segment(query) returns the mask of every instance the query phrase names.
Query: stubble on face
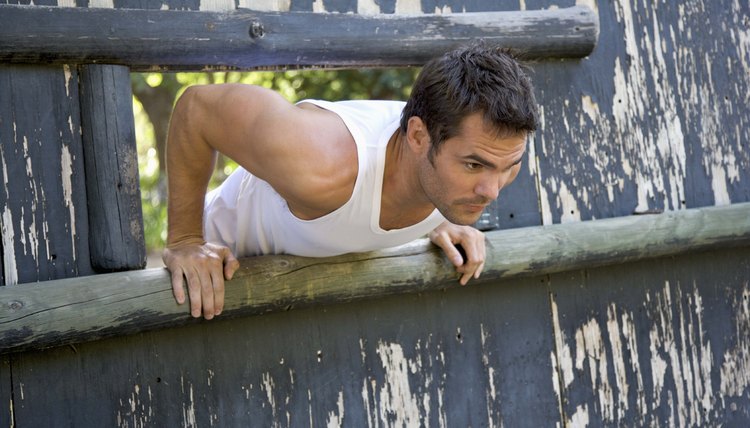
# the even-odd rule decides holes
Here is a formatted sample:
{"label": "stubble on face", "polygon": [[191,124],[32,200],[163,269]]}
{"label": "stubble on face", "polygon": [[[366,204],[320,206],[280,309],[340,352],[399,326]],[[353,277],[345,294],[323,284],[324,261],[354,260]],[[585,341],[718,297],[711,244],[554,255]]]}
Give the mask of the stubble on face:
{"label": "stubble on face", "polygon": [[[485,194],[477,193],[477,177],[463,169],[466,162],[483,164],[481,170],[496,174],[500,184],[498,190],[513,181],[518,171],[517,165],[525,151],[526,135],[499,135],[492,129],[485,127],[480,116],[465,118],[461,133],[454,139],[446,140],[436,154],[423,157],[419,164],[419,179],[426,198],[450,222],[460,225],[470,225],[478,221],[484,210],[494,199]],[[501,179],[504,170],[510,175],[510,179]]]}
{"label": "stubble on face", "polygon": [[426,197],[429,201],[449,222],[459,225],[470,225],[478,221],[484,209],[493,200],[479,195],[451,200],[446,187],[452,185],[441,177],[441,172],[435,163],[425,158],[420,164],[419,172],[420,182]]}

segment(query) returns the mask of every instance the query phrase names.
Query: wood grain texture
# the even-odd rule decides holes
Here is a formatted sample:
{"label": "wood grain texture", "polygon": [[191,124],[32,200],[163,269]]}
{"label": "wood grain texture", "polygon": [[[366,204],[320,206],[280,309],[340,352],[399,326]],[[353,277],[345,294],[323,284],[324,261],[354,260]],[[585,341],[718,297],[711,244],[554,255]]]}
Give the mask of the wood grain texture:
{"label": "wood grain texture", "polygon": [[86,65],[80,69],[80,84],[81,120],[87,195],[89,227],[92,238],[89,242],[92,267],[99,272],[109,272],[144,268],[146,263],[146,252],[144,236],[132,102],[129,68],[122,66],[100,65]]}
{"label": "wood grain texture", "polygon": [[[750,204],[738,204],[729,207],[697,209],[659,215],[610,219],[593,222],[541,227],[522,228],[487,233],[488,253],[482,282],[504,278],[565,271],[698,250],[750,243]],[[64,280],[0,289],[0,346],[3,352],[90,340],[190,322],[187,305],[180,307],[173,300],[168,273],[164,270],[154,269]],[[317,259],[288,256],[269,256],[244,259],[239,270],[227,285],[224,317],[250,315],[314,305],[348,302],[390,294],[422,292],[458,285],[452,264],[426,242],[417,243],[386,251]]]}
{"label": "wood grain texture", "polygon": [[580,57],[589,54],[596,43],[598,24],[595,14],[587,7],[518,12],[497,12],[411,16],[385,15],[369,16],[342,14],[252,12],[247,10],[223,12],[205,12],[26,7],[0,4],[0,61],[21,63],[104,63],[129,65],[132,69],[152,69],[175,70],[217,68],[247,69],[277,67],[332,66],[338,67],[419,65],[457,45],[481,38],[487,42],[517,49],[531,58]]}
{"label": "wood grain texture", "polygon": [[[640,420],[667,427],[672,419],[678,427],[678,410],[703,407],[702,394],[710,393],[706,416],[694,415],[683,420],[718,422],[691,426],[748,426],[747,367],[750,348],[745,285],[749,273],[750,246],[652,259],[578,271],[496,281],[487,284],[227,320],[220,320],[47,350],[14,354],[14,385],[25,393],[15,401],[17,419],[31,426],[48,426],[62,420],[73,426],[248,426],[409,426],[414,425],[447,426],[556,426],[640,426]],[[673,362],[687,369],[682,391],[693,385],[705,385],[705,378],[688,377],[689,373],[711,373],[711,388],[678,399],[677,388],[672,382]],[[662,393],[658,401],[653,396],[650,341],[653,329],[656,356],[666,362]],[[709,369],[694,361],[708,346],[713,357]],[[628,380],[628,394],[620,395],[616,373]],[[667,330],[674,332],[674,358],[669,352]],[[556,398],[561,379],[562,383],[563,414]],[[671,300],[666,304],[665,280],[670,282]],[[556,367],[572,377],[555,378]],[[733,366],[735,383],[725,382]],[[599,374],[606,362],[604,381]]]}
{"label": "wood grain texture", "polygon": [[750,294],[750,254],[746,248],[690,255],[682,261],[665,258],[553,276],[550,281],[552,312],[557,347],[556,352],[559,371],[552,375],[558,380],[564,425],[576,426],[589,425],[618,426],[746,426],[750,420],[747,391],[750,384],[750,312],[747,299]]}
{"label": "wood grain texture", "polygon": [[0,192],[0,229],[2,237],[3,279],[5,285],[91,274],[88,246],[87,212],[80,127],[80,107],[77,88],[78,75],[76,70],[67,66],[55,67],[8,65],[0,65],[0,174],[2,181]]}
{"label": "wood grain texture", "polygon": [[535,65],[534,77],[542,110],[542,126],[535,136],[535,150],[538,157],[540,201],[544,224],[605,218],[643,212],[663,211],[750,201],[750,109],[746,108],[750,91],[750,39],[746,33],[750,16],[750,3],[733,1],[695,1],[687,5],[677,2],[662,5],[652,2],[618,0],[610,2],[597,2],[601,29],[597,48],[583,61],[545,62]]}
{"label": "wood grain texture", "polygon": [[0,357],[0,425],[9,427],[14,426],[13,413],[13,398],[12,389],[13,385],[11,371],[11,356]]}

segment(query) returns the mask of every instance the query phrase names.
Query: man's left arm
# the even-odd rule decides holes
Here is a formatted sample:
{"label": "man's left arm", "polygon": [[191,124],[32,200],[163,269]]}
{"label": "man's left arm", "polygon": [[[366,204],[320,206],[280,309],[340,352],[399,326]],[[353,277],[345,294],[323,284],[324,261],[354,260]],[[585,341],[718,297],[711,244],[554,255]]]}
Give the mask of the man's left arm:
{"label": "man's left arm", "polygon": [[[461,274],[459,281],[462,285],[466,285],[471,278],[478,278],[484,267],[486,252],[484,234],[478,230],[470,226],[460,226],[446,221],[432,231],[429,235],[431,242],[442,248],[446,255],[456,268],[457,272]],[[457,247],[458,244],[463,248],[465,255],[465,259]]]}

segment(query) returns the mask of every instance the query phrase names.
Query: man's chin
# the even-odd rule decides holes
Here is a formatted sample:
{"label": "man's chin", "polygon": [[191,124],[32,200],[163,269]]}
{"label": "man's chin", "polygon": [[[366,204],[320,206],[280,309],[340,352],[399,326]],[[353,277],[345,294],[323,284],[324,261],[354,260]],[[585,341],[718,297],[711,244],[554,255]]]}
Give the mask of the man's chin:
{"label": "man's chin", "polygon": [[476,213],[464,213],[458,214],[454,212],[448,213],[440,213],[450,222],[457,225],[470,226],[476,223],[480,218],[483,212],[483,210]]}

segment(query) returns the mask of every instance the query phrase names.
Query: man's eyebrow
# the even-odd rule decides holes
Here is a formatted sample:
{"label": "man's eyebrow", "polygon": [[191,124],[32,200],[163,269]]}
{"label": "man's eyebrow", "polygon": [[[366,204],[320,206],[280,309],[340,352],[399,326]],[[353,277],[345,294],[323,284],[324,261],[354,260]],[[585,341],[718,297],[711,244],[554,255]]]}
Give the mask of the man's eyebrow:
{"label": "man's eyebrow", "polygon": [[496,169],[497,167],[494,163],[476,154],[471,154],[466,156],[465,157],[466,160],[472,160],[490,169]]}

